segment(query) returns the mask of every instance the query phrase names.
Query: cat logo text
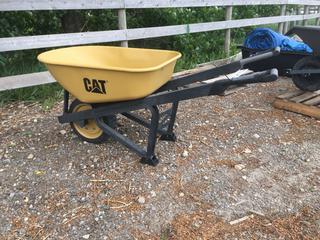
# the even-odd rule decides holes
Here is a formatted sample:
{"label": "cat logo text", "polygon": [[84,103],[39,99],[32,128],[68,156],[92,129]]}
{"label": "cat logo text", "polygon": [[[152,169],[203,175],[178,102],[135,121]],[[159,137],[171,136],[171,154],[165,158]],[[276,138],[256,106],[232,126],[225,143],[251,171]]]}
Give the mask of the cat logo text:
{"label": "cat logo text", "polygon": [[93,79],[91,80],[87,78],[84,78],[83,80],[86,91],[91,93],[102,94],[106,94],[106,81],[104,80],[99,80]]}

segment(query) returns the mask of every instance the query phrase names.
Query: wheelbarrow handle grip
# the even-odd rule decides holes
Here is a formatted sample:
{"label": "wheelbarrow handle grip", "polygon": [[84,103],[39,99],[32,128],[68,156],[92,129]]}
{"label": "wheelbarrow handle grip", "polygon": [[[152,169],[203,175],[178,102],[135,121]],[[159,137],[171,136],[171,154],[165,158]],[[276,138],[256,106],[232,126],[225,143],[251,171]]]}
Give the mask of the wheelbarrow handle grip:
{"label": "wheelbarrow handle grip", "polygon": [[247,64],[253,63],[254,62],[259,61],[275,56],[279,55],[281,51],[280,47],[276,47],[276,48],[270,51],[264,53],[258,54],[254,56],[244,59],[240,60],[241,65],[242,67]]}
{"label": "wheelbarrow handle grip", "polygon": [[231,85],[236,85],[249,84],[256,83],[269,82],[276,81],[278,78],[278,70],[274,68],[275,69],[268,70],[266,71],[253,73],[251,74],[238,77],[239,78],[230,79],[231,83]]}

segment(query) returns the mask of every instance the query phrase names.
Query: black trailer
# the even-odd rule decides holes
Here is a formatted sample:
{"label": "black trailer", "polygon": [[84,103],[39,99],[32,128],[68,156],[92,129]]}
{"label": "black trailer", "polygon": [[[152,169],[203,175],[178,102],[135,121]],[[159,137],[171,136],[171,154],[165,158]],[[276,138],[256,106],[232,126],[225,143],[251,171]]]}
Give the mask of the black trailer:
{"label": "black trailer", "polygon": [[[293,82],[299,89],[307,91],[315,91],[320,89],[320,26],[296,26],[286,33],[287,36],[297,35],[307,44],[313,49],[313,54],[308,53],[287,51],[281,51],[281,54],[265,60],[251,63],[244,66],[246,68],[248,68],[254,71],[261,71],[272,68],[277,68],[280,76],[287,76],[292,77]],[[261,53],[261,50],[255,49],[250,49],[240,45],[242,52],[243,58],[247,58],[256,54]]]}

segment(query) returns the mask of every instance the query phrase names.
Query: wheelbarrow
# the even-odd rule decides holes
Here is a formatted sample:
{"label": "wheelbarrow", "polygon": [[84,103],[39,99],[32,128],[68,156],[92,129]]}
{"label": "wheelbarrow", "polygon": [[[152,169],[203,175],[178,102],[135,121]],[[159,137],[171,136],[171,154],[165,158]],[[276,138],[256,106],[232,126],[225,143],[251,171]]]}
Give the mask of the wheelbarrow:
{"label": "wheelbarrow", "polygon": [[[306,91],[316,91],[320,89],[320,27],[312,26],[296,26],[287,32],[285,35],[290,36],[296,34],[307,44],[313,49],[313,53],[298,52],[288,51],[281,51],[281,54],[268,59],[263,61],[259,61],[248,64],[244,67],[250,69],[254,71],[261,71],[267,69],[273,68],[277,68],[279,72],[279,75],[284,76],[292,77],[294,84],[300,89]],[[243,46],[238,46],[242,51],[243,58],[247,58],[251,56],[259,54],[264,53],[257,49],[250,49]]]}
{"label": "wheelbarrow", "polygon": [[[81,139],[91,143],[102,143],[110,137],[132,150],[142,158],[140,162],[154,166],[157,165],[159,161],[155,154],[155,150],[158,134],[161,140],[168,141],[175,141],[176,137],[173,130],[179,103],[181,101],[206,96],[222,94],[229,86],[274,81],[278,78],[277,68],[242,76],[232,79],[225,79],[212,82],[206,81],[216,77],[238,71],[246,64],[269,58],[279,54],[280,48],[265,53],[218,67],[207,69],[193,74],[172,78],[173,73],[176,62],[181,56],[180,52],[171,51],[99,46],[83,46],[58,49],[39,54],[38,59],[45,64],[52,75],[64,87],[64,103],[63,114],[58,117],[60,124],[69,123],[74,131]],[[149,129],[148,139],[146,149],[135,143],[116,129],[116,117],[117,113]],[[148,109],[151,113],[151,119],[145,119],[133,112],[141,109]],[[158,107],[165,104],[169,104],[170,108],[161,112]],[[69,105],[70,93],[76,99]]]}

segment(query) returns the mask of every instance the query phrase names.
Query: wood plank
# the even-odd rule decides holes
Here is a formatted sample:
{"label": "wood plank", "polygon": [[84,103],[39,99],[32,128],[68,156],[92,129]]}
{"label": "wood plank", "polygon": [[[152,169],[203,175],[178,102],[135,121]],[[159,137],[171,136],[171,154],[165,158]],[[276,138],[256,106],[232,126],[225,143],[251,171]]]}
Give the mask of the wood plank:
{"label": "wood plank", "polygon": [[314,97],[319,95],[319,93],[315,92],[306,92],[298,96],[291,98],[290,97],[290,101],[298,103],[301,103]]}
{"label": "wood plank", "polygon": [[20,75],[5,77],[1,77],[0,80],[0,91],[15,89],[20,88],[33,86],[55,82],[54,78],[51,76],[49,72],[38,72],[40,73],[35,73]]}
{"label": "wood plank", "polygon": [[264,5],[281,4],[282,1],[284,5],[287,1],[288,0],[280,0],[275,3],[276,1],[249,0],[236,0],[238,1],[230,0],[200,0],[202,1],[196,0],[160,0],[156,1],[152,0],[139,0],[141,1],[133,0],[126,0],[126,7],[133,8],[165,8],[188,7],[199,7],[222,6],[232,6],[255,5]]}
{"label": "wood plank", "polygon": [[242,58],[242,53],[240,52],[234,55],[224,59],[220,59],[204,63],[196,65],[199,67],[206,67],[210,66],[210,67],[215,66],[217,66],[215,67],[220,66],[230,63],[234,61],[240,61]]}
{"label": "wood plank", "polygon": [[126,40],[126,35],[125,30],[112,30],[110,31],[88,32],[78,33],[56,34],[47,35],[31,36],[7,38],[0,38],[0,52],[31,49],[44,48],[52,47],[69,46],[76,45],[97,43],[122,41]]}
{"label": "wood plank", "polygon": [[288,92],[283,94],[279,96],[276,97],[279,99],[290,99],[290,98],[298,96],[304,93],[304,91],[298,89],[292,92]]}
{"label": "wood plank", "polygon": [[86,0],[43,0],[0,0],[0,11],[13,11],[36,10],[60,10],[83,9],[120,9],[125,7],[125,1],[121,0],[107,0],[109,1],[101,0],[88,1]]}
{"label": "wood plank", "polygon": [[287,100],[280,99],[276,99],[273,104],[274,107],[280,109],[289,111],[302,114],[308,116],[313,117],[317,119],[320,119],[320,108],[317,107],[304,105],[305,104],[291,102]]}
{"label": "wood plank", "polygon": [[36,10],[57,10],[80,9],[108,9],[141,8],[165,8],[188,7],[198,7],[221,6],[232,6],[255,5],[280,5],[284,4],[301,5],[319,6],[319,2],[315,0],[308,0],[304,1],[300,0],[275,0],[271,1],[257,0],[203,0],[147,0],[107,0],[109,1],[101,0],[88,1],[86,0],[40,0],[0,0],[0,11],[13,11]]}
{"label": "wood plank", "polygon": [[95,43],[102,43],[120,41],[133,40],[169,36],[184,34],[189,33],[194,33],[226,29],[260,25],[299,20],[316,18],[320,16],[318,12],[317,14],[288,16],[265,17],[261,18],[224,21],[204,23],[190,24],[169,26],[131,29],[125,30],[117,30],[93,32],[58,34],[34,36],[0,38],[0,52],[19,50],[65,46],[77,45]]}
{"label": "wood plank", "polygon": [[[181,71],[173,74],[173,78],[175,78],[183,76],[188,75],[202,71],[214,67],[222,66],[223,65],[229,63],[233,61],[237,61],[241,59],[242,54],[240,53],[239,53],[225,59],[220,59],[205,63],[200,64],[196,67],[192,69]],[[251,71],[249,70],[241,70],[244,71]]]}
{"label": "wood plank", "polygon": [[198,7],[221,6],[232,6],[265,5],[281,5],[285,4],[290,5],[303,5],[318,6],[320,2],[316,1],[312,1],[305,0],[307,1],[297,0],[282,0],[274,1],[270,0],[266,1],[260,0],[236,0],[238,1],[230,0],[185,0],[140,0],[141,1],[133,0],[125,0],[125,4],[127,8],[155,8],[190,7]]}
{"label": "wood plank", "polygon": [[224,93],[220,95],[223,96],[228,96],[234,94],[247,88],[248,88],[248,85],[243,85],[239,86],[232,86],[226,89]]}
{"label": "wood plank", "polygon": [[303,103],[304,104],[308,105],[315,106],[320,104],[320,96],[318,96],[316,97],[311,99]]}

